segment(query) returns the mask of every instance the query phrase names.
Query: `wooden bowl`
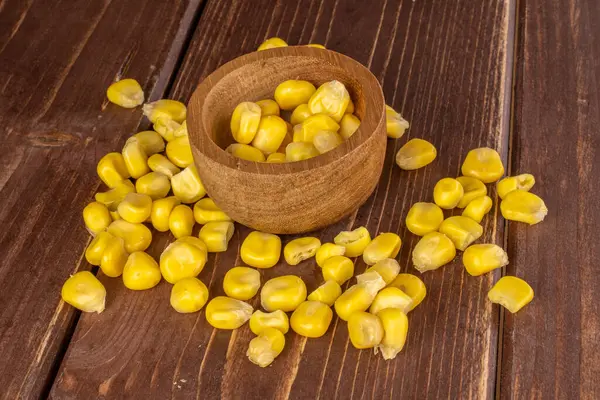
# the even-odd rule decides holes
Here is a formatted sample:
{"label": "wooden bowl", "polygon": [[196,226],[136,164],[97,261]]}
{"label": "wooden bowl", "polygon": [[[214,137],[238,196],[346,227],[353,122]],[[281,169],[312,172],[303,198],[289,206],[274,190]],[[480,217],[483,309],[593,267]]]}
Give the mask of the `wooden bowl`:
{"label": "wooden bowl", "polygon": [[[386,143],[385,104],[381,86],[369,70],[355,60],[335,52],[301,46],[280,48],[247,54],[225,64],[210,75],[198,86],[189,103],[187,120],[191,147],[199,175],[209,195],[221,209],[236,221],[257,230],[279,234],[301,233],[318,229],[338,221],[352,212],[365,202],[374,189],[380,177],[384,160]],[[233,140],[229,126],[232,112],[239,102],[272,98],[276,87],[282,82],[291,79],[308,80],[317,86],[335,79],[345,84],[355,104],[355,114],[361,119],[361,125],[355,134],[334,150],[305,161],[277,164],[252,162],[235,158],[224,150]]]}

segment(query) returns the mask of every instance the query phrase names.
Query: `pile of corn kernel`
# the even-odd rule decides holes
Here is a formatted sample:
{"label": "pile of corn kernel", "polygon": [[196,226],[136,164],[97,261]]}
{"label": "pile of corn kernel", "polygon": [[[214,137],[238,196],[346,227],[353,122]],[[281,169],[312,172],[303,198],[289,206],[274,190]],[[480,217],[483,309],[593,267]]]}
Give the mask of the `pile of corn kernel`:
{"label": "pile of corn kernel", "polygon": [[[426,298],[426,287],[420,277],[402,272],[396,259],[403,240],[395,233],[381,233],[373,238],[365,227],[339,233],[331,243],[323,243],[316,237],[298,237],[282,247],[281,239],[276,235],[253,230],[243,241],[239,253],[246,266],[233,266],[224,277],[223,288],[226,295],[209,299],[208,288],[197,277],[204,268],[209,252],[225,252],[234,231],[234,223],[207,195],[195,168],[186,130],[186,105],[167,98],[143,105],[144,115],[153,123],[154,130],[139,132],[127,140],[121,152],[109,153],[98,162],[97,173],[109,190],[95,194],[95,200],[83,209],[83,220],[93,238],[85,253],[86,261],[100,268],[107,277],[121,277],[128,290],[151,290],[163,279],[172,284],[170,303],[178,313],[195,313],[205,307],[206,322],[218,329],[237,329],[247,322],[256,337],[249,342],[247,355],[250,361],[262,367],[270,365],[285,347],[285,335],[291,329],[299,335],[315,339],[326,334],[333,317],[332,307],[341,320],[347,321],[350,340],[357,349],[372,348],[385,359],[392,359],[403,349],[408,333],[408,314]],[[535,224],[543,220],[548,211],[542,199],[529,192],[536,180],[529,173],[500,179],[505,174],[500,155],[493,149],[481,148],[468,152],[461,169],[463,177],[445,178],[435,184],[432,202],[417,202],[410,208],[404,223],[412,234],[423,236],[411,251],[414,268],[420,272],[435,270],[455,259],[457,250],[463,251],[462,261],[467,272],[474,277],[508,265],[507,252],[495,244],[472,244],[484,234],[480,223],[492,207],[486,184],[498,181],[496,187],[504,219]],[[105,307],[106,288],[90,271],[74,273],[63,285],[61,298],[84,312],[102,312]],[[514,314],[533,299],[533,289],[519,277],[503,276],[488,293],[489,301],[500,304]],[[283,254],[286,264],[293,266],[313,258],[321,270],[323,283],[309,294],[302,278],[290,274],[268,280],[261,286],[261,275],[257,269],[273,268]],[[396,163],[405,170],[419,169],[433,162],[438,152],[432,144],[421,139],[411,139],[397,152]],[[238,157],[264,162],[264,153],[282,154],[267,162],[295,161],[301,158],[273,151],[282,145],[263,141],[257,133],[250,139],[238,139],[245,134],[238,108],[232,118],[232,133],[241,146],[251,142],[263,158],[260,160],[242,156],[235,149],[228,150]],[[293,118],[299,107],[307,104],[310,110],[310,99],[320,90],[313,87],[307,103],[299,103],[297,98],[293,106],[282,106],[286,102],[275,93],[275,99],[239,106],[243,111],[259,107],[257,131],[275,109],[294,109],[291,122],[301,125],[310,118],[321,115],[302,111],[302,120]],[[144,104],[144,93],[135,79],[121,79],[106,90],[109,101],[129,109]],[[158,262],[145,252],[153,239],[149,224],[160,233],[170,231],[176,239],[163,250]],[[388,105],[386,110],[387,136],[399,139],[410,125]],[[258,50],[288,45],[279,38],[268,39]],[[354,260],[359,257],[370,267],[363,273],[355,276]],[[342,109],[339,119],[342,122],[339,135],[345,139],[344,121],[350,102]],[[462,215],[445,218],[442,210],[463,209]],[[247,302],[259,294],[262,310],[256,310]],[[198,237],[191,236],[195,223],[202,225]],[[344,291],[341,286],[355,277],[356,281]],[[350,126],[355,131],[360,121]],[[314,140],[308,144],[318,149]]]}

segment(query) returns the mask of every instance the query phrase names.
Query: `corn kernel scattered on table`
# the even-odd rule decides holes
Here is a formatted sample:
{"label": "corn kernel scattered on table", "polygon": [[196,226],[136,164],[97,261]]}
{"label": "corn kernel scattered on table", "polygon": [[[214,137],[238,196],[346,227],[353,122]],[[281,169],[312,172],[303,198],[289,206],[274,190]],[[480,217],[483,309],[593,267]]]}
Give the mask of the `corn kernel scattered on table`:
{"label": "corn kernel scattered on table", "polygon": [[81,271],[74,274],[66,280],[61,289],[61,297],[65,302],[82,311],[87,312],[94,312],[99,313],[103,312],[105,308],[106,290],[102,284],[93,274],[88,271]]}
{"label": "corn kernel scattered on table", "polygon": [[330,307],[326,304],[319,301],[309,301],[311,300],[302,302],[294,311],[290,319],[291,328],[299,335],[311,338],[317,338],[322,336],[326,333],[333,318],[333,313]]}
{"label": "corn kernel scattered on table", "polygon": [[223,296],[218,296],[210,300],[205,309],[205,316],[208,323],[216,329],[231,330],[239,328],[249,320],[253,312],[253,307],[249,304],[243,301]]}
{"label": "corn kernel scattered on table", "polygon": [[263,368],[269,366],[282,351],[285,346],[285,338],[282,332],[273,328],[266,328],[256,337],[250,341],[246,355],[251,362]]}
{"label": "corn kernel scattered on table", "polygon": [[504,276],[492,287],[488,293],[488,299],[494,303],[500,304],[512,313],[516,313],[526,305],[531,302],[534,296],[533,290],[529,284],[522,279],[512,276]]}
{"label": "corn kernel scattered on table", "polygon": [[193,313],[202,309],[208,300],[209,293],[205,284],[195,277],[190,277],[179,280],[175,283],[171,289],[170,302],[171,306],[179,313]]}
{"label": "corn kernel scattered on table", "polygon": [[134,108],[144,103],[144,93],[139,83],[135,79],[127,78],[126,79],[122,79],[110,85],[107,90],[107,96],[110,102],[125,108]]}
{"label": "corn kernel scattered on table", "polygon": [[254,334],[258,335],[267,328],[274,328],[280,330],[284,335],[289,331],[289,319],[287,314],[281,310],[276,310],[272,312],[264,312],[260,310],[256,310],[252,315],[249,321],[249,325],[250,329]]}
{"label": "corn kernel scattered on table", "polygon": [[403,145],[397,153],[395,159],[398,166],[404,170],[415,170],[426,166],[435,160],[437,156],[437,150],[434,145],[429,142],[422,139],[414,138]]}
{"label": "corn kernel scattered on table", "polygon": [[229,270],[225,275],[223,281],[223,288],[227,296],[236,299],[246,301],[254,297],[258,292],[261,283],[260,274],[257,270],[248,267],[238,266]]}
{"label": "corn kernel scattered on table", "polygon": [[533,225],[543,221],[549,211],[543,200],[538,196],[532,193],[522,190],[514,190],[506,195],[506,196],[501,202],[500,207],[503,217],[508,220],[529,223],[527,224]]}

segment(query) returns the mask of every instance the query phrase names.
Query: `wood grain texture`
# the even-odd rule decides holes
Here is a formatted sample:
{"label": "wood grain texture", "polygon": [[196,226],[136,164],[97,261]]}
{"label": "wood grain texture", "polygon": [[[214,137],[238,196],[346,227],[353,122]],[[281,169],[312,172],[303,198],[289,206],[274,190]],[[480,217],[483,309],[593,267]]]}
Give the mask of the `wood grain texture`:
{"label": "wood grain texture", "polygon": [[90,269],[89,265],[80,261],[90,236],[82,225],[81,210],[100,186],[94,168],[102,154],[121,147],[125,138],[134,132],[141,118],[141,110],[126,110],[106,103],[105,90],[113,80],[126,76],[138,79],[148,96],[154,98],[162,96],[195,11],[200,6],[197,0],[160,5],[139,1],[58,1],[54,2],[6,0],[0,2],[0,130],[2,145],[0,159],[0,283],[0,398],[37,398],[47,392],[78,312],[60,301],[60,288],[68,276],[79,269]]}
{"label": "wood grain texture", "polygon": [[[346,324],[335,318],[326,336],[309,340],[288,333],[286,349],[268,370],[253,366],[244,355],[252,335],[247,326],[233,332],[213,330],[206,322],[203,311],[192,315],[178,315],[168,304],[170,285],[163,282],[150,292],[132,293],[124,288],[121,281],[100,276],[110,294],[104,314],[82,316],[52,391],[53,398],[251,398],[324,398],[492,398],[494,389],[499,313],[484,297],[499,272],[476,278],[466,275],[458,260],[440,270],[423,274],[429,297],[409,316],[410,326],[406,349],[393,361],[385,362],[371,352],[355,350],[348,340]],[[341,230],[364,225],[374,234],[387,231],[397,232],[405,240],[399,257],[403,271],[416,273],[409,262],[411,250],[418,238],[406,231],[403,220],[412,202],[429,200],[435,182],[442,177],[458,175],[461,161],[469,149],[486,145],[496,147],[507,160],[510,90],[513,2],[427,1],[317,1],[272,2],[208,1],[171,96],[187,99],[199,81],[225,62],[253,50],[267,37],[280,36],[292,44],[317,42],[349,56],[368,66],[381,82],[387,102],[402,112],[413,125],[404,138],[388,142],[383,173],[376,191],[356,213],[341,222],[314,234],[327,242]],[[228,269],[239,263],[238,248],[250,229],[238,226],[227,252],[212,256],[199,278],[209,286],[211,296],[223,294],[222,279]],[[427,168],[411,172],[401,171],[394,163],[394,154],[412,136],[431,140],[439,150],[439,158]],[[290,273],[302,275],[310,291],[320,283],[321,277],[312,259],[294,268],[281,264],[261,273],[263,280]],[[497,222],[497,206],[484,220],[485,242],[503,243],[503,225]],[[157,257],[170,238],[162,235],[148,250]],[[358,260],[355,272],[362,272],[366,265]]]}
{"label": "wood grain texture", "polygon": [[536,186],[531,190],[545,200],[549,212],[544,222],[531,227],[518,223],[509,223],[508,246],[510,262],[505,272],[525,279],[535,291],[535,300],[516,315],[505,314],[500,384],[502,398],[598,399],[600,395],[600,348],[600,309],[597,296],[600,283],[597,264],[600,257],[600,250],[597,244],[600,206],[596,197],[600,191],[600,138],[598,134],[600,119],[600,105],[598,94],[600,79],[600,4],[596,1],[580,0],[543,2],[535,0],[527,0],[520,3],[520,21],[514,123],[511,170],[513,174],[528,172],[536,177]]}

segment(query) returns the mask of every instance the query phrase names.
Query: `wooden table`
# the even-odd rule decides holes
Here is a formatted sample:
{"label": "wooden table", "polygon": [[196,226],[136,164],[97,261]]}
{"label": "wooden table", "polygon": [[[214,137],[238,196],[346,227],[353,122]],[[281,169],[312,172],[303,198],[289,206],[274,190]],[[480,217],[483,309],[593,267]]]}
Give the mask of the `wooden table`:
{"label": "wooden table", "polygon": [[[272,399],[431,398],[600,399],[599,230],[600,218],[600,102],[600,3],[595,0],[418,0],[172,1],[110,0],[82,1],[0,0],[0,221],[0,397],[8,399],[48,397],[59,399],[124,398]],[[248,362],[244,352],[252,335],[246,326],[234,332],[213,330],[202,313],[181,316],[170,308],[168,283],[142,293],[127,291],[120,280],[98,275],[108,290],[107,309],[101,315],[82,314],[60,300],[60,285],[76,270],[94,270],[82,257],[90,238],[82,223],[81,211],[100,187],[94,168],[102,154],[120,149],[128,135],[150,126],[138,109],[126,110],[107,103],[104,90],[118,77],[136,77],[150,100],[168,97],[186,101],[200,80],[224,62],[255,49],[264,39],[279,35],[291,44],[321,43],[366,64],[382,83],[387,102],[399,110],[413,125],[403,139],[388,141],[386,164],[376,192],[355,214],[316,235],[329,242],[339,230],[364,225],[372,232],[395,231],[405,240],[399,258],[403,271],[414,272],[409,256],[417,238],[406,230],[403,220],[411,203],[430,200],[433,186],[441,177],[457,175],[468,149],[487,145],[498,149],[510,174],[532,172],[538,181],[533,191],[544,198],[550,211],[544,223],[531,227],[502,220],[497,204],[484,222],[485,241],[504,245],[510,256],[508,267],[477,278],[466,275],[459,259],[437,271],[423,274],[429,295],[412,314],[406,349],[389,363],[368,351],[359,351],[350,346],[345,324],[335,319],[325,337],[308,340],[288,333],[286,350],[269,369],[259,369]],[[514,316],[487,301],[486,292],[505,273],[525,278],[535,290],[535,301]],[[393,162],[396,151],[412,136],[433,141],[440,155],[433,165],[413,172],[401,171]],[[221,294],[223,273],[239,261],[238,246],[249,230],[239,226],[226,254],[212,255],[200,278],[209,285],[211,295]],[[279,266],[263,273],[263,279],[291,272],[304,276],[311,290],[320,280],[313,261],[296,267]],[[172,238],[161,234],[148,251],[156,257]],[[366,268],[359,260],[356,271]]]}

